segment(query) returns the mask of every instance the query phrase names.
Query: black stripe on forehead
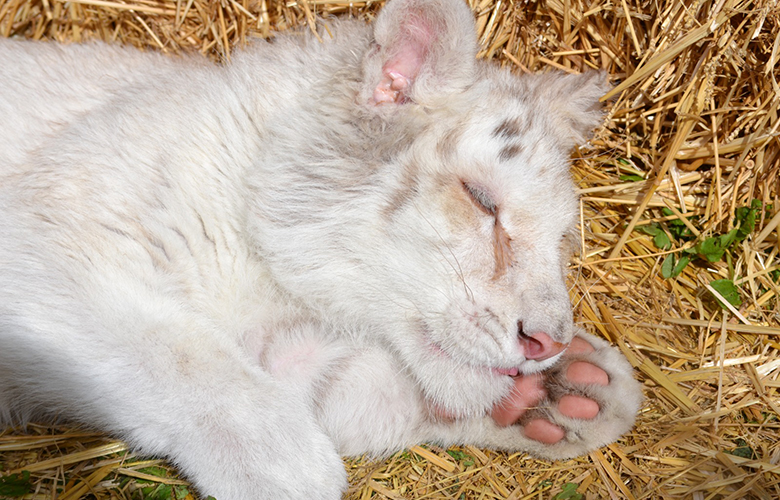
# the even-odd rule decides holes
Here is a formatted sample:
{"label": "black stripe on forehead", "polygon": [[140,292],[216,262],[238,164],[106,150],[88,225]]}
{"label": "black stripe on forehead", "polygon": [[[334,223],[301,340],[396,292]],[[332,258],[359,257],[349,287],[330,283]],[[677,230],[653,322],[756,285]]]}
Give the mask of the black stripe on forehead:
{"label": "black stripe on forehead", "polygon": [[530,116],[524,116],[522,117],[514,117],[503,120],[492,132],[492,137],[509,142],[520,138],[527,134],[534,125],[533,121]]}
{"label": "black stripe on forehead", "polygon": [[511,144],[504,147],[500,150],[499,155],[499,160],[503,161],[507,161],[512,159],[519,155],[523,150],[523,145],[519,144]]}
{"label": "black stripe on forehead", "polygon": [[493,137],[508,139],[511,139],[519,137],[521,130],[521,123],[519,118],[514,118],[510,119],[507,119],[500,123],[494,130],[492,134]]}

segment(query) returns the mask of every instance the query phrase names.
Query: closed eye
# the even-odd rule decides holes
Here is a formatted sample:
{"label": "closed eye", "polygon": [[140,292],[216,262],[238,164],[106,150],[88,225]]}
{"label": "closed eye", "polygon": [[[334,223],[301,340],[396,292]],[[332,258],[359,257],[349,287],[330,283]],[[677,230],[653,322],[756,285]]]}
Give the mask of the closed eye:
{"label": "closed eye", "polygon": [[463,181],[462,186],[474,204],[488,215],[496,216],[497,212],[497,206],[485,189],[473,184]]}

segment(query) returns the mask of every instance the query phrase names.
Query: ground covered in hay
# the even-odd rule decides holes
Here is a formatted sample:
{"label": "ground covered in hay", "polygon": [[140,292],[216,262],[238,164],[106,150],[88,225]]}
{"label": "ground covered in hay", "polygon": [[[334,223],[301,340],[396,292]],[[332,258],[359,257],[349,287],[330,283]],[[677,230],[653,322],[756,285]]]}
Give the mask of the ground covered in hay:
{"label": "ground covered in hay", "polygon": [[[345,462],[352,481],[347,499],[587,499],[678,498],[707,499],[780,498],[780,311],[779,198],[780,8],[774,0],[468,0],[478,18],[484,57],[496,60],[518,72],[607,70],[617,87],[609,94],[609,116],[591,144],[577,152],[574,173],[582,192],[581,251],[572,266],[572,295],[578,319],[591,331],[614,342],[632,361],[647,397],[635,430],[619,442],[576,460],[554,463],[471,448],[416,447],[381,462],[356,459]],[[219,60],[228,59],[231,49],[255,37],[341,15],[371,18],[381,2],[310,0],[0,0],[0,35],[75,41],[98,38],[171,52],[197,51]],[[24,430],[0,430],[0,497],[73,500],[79,498],[190,498],[190,490],[167,464],[128,453],[124,444],[77,428],[32,426]]]}

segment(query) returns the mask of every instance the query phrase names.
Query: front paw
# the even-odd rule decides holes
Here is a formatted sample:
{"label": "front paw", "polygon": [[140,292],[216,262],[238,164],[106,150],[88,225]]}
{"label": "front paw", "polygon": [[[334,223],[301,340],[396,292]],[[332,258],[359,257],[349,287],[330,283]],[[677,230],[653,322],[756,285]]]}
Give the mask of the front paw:
{"label": "front paw", "polygon": [[632,427],[642,399],[640,384],[633,379],[631,367],[622,355],[603,340],[581,333],[573,342],[560,361],[552,368],[540,374],[522,376],[515,379],[515,390],[494,409],[491,415],[497,425],[523,433],[518,447],[540,457],[551,459],[568,458],[584,454],[617,439]]}

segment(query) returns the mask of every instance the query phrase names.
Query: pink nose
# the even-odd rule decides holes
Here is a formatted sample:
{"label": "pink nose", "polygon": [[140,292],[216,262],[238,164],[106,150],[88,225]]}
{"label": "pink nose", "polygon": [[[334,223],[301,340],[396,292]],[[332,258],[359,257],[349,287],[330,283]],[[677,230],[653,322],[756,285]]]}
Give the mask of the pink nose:
{"label": "pink nose", "polygon": [[543,332],[537,332],[529,335],[521,332],[519,335],[519,340],[524,352],[526,359],[541,361],[552,357],[562,352],[568,345],[553,340],[550,336]]}

